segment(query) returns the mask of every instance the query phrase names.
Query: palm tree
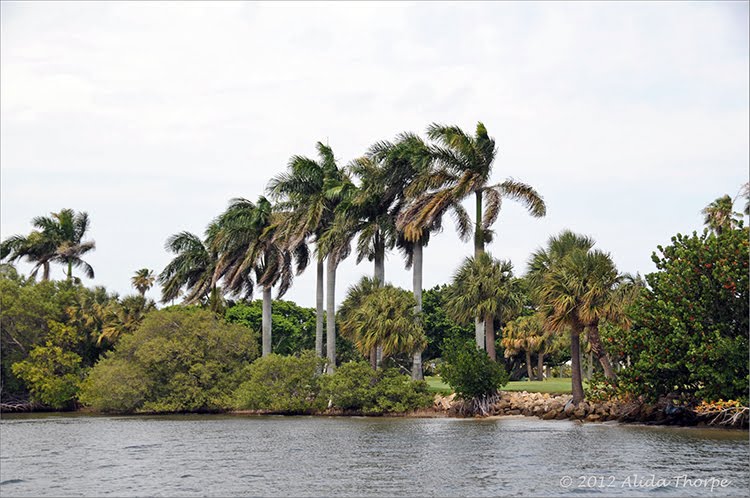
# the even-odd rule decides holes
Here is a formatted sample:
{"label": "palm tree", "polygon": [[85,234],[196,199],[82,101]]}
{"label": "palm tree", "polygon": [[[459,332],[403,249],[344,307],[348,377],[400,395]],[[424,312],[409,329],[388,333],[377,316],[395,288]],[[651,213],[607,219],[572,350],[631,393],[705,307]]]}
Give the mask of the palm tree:
{"label": "palm tree", "polygon": [[733,211],[734,201],[728,194],[718,198],[704,208],[701,212],[704,216],[704,224],[713,232],[719,236],[723,231],[733,229],[737,227],[739,223],[738,216],[743,215]]}
{"label": "palm tree", "polygon": [[743,213],[750,216],[750,182],[744,184],[741,188],[738,194],[738,198],[740,196],[745,198],[745,205]]}
{"label": "palm tree", "polygon": [[133,333],[138,327],[147,313],[156,309],[155,304],[152,300],[146,298],[142,295],[125,296],[121,301],[113,300],[104,308],[104,321],[102,331],[97,340],[97,345],[101,345],[105,341],[112,345],[124,334]]}
{"label": "palm tree", "polygon": [[73,280],[72,267],[82,268],[87,278],[94,278],[94,269],[81,258],[96,247],[94,241],[83,241],[90,224],[87,212],[76,213],[73,209],[63,209],[57,213],[53,213],[48,217],[43,216],[34,218],[31,222],[36,229],[27,237],[16,235],[5,240],[0,247],[0,259],[8,258],[11,262],[25,257],[30,262],[35,265],[30,276],[35,277],[39,269],[43,269],[43,280],[49,280],[50,262],[63,263],[67,269],[67,280]]}
{"label": "palm tree", "polygon": [[[289,216],[279,230],[288,243],[295,246],[304,241],[311,240],[317,246],[321,236],[333,223],[336,205],[339,201],[335,186],[344,181],[345,173],[337,165],[331,148],[319,142],[316,145],[319,157],[318,161],[302,156],[293,156],[289,162],[287,171],[273,178],[266,189],[270,197],[277,201],[277,206],[281,209],[289,211]],[[322,357],[323,351],[324,295],[325,252],[317,250],[316,296],[316,335],[315,348],[317,356]]]}
{"label": "palm tree", "polygon": [[241,198],[232,200],[228,209],[215,221],[218,227],[212,248],[218,253],[218,259],[213,281],[224,279],[228,291],[235,294],[252,293],[253,283],[249,276],[251,272],[255,274],[255,280],[262,289],[263,294],[262,317],[262,350],[264,357],[272,352],[272,325],[271,321],[272,301],[272,288],[277,285],[277,299],[283,296],[290,286],[293,278],[293,260],[297,261],[297,273],[301,272],[307,264],[309,257],[306,246],[302,240],[294,247],[290,249],[285,241],[277,237],[277,232],[288,214],[275,212],[270,202],[262,195],[256,203]]}
{"label": "palm tree", "polygon": [[[169,237],[165,245],[166,250],[176,255],[158,276],[158,280],[162,288],[162,302],[166,303],[180,296],[184,287],[186,292],[183,301],[186,304],[195,304],[207,298],[211,292],[216,292],[213,277],[216,266],[217,258],[216,252],[209,248],[210,242],[210,235],[205,241],[190,232],[184,231]],[[208,229],[207,234],[216,229],[214,225]]]}
{"label": "palm tree", "polygon": [[[495,140],[489,136],[485,125],[479,121],[474,137],[468,135],[458,127],[433,124],[428,127],[427,136],[438,143],[431,148],[437,170],[431,175],[430,188],[423,193],[403,212],[402,219],[407,220],[403,225],[404,233],[408,236],[431,224],[453,204],[458,204],[472,194],[475,198],[474,245],[474,257],[483,252],[486,243],[491,242],[493,235],[491,227],[497,219],[503,199],[513,199],[525,205],[533,217],[540,217],[546,215],[546,206],[541,196],[530,185],[510,179],[494,185],[489,184],[493,164],[497,155]],[[485,328],[482,324],[481,317],[476,316],[475,324],[478,348],[484,342]],[[464,220],[458,220],[459,234],[464,241],[469,237],[469,231]]]}
{"label": "palm tree", "polygon": [[[478,256],[467,258],[454,275],[452,284],[447,294],[446,309],[457,321],[467,322],[477,316],[481,317],[486,325],[486,349],[490,358],[496,361],[494,322],[496,318],[506,318],[521,307],[523,298],[519,288],[518,281],[513,279],[511,262],[496,260],[488,253],[482,252]],[[479,346],[484,350],[484,343]]]}
{"label": "palm tree", "polygon": [[532,381],[533,373],[531,359],[531,353],[536,352],[538,356],[537,369],[537,380],[543,380],[543,374],[544,348],[549,335],[543,328],[543,322],[537,314],[533,315],[519,317],[508,323],[503,332],[501,343],[505,350],[504,356],[508,358],[517,354],[521,351],[525,351],[528,378]]}
{"label": "palm tree", "polygon": [[136,271],[133,277],[131,277],[131,282],[134,288],[138,291],[141,296],[145,296],[145,294],[153,285],[155,281],[154,273],[152,270],[145,268]]}
{"label": "palm tree", "polygon": [[341,334],[351,340],[362,354],[366,355],[376,346],[382,347],[383,358],[396,353],[411,353],[425,347],[426,341],[420,318],[414,314],[415,301],[411,293],[388,284],[383,285],[377,280],[364,277],[360,282],[350,288],[338,314],[340,323]]}

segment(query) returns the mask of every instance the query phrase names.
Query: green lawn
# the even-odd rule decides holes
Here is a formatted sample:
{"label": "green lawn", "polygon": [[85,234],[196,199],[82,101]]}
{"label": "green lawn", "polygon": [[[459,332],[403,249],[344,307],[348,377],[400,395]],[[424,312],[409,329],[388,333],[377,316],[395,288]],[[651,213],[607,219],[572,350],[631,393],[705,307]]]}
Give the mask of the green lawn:
{"label": "green lawn", "polygon": [[[554,378],[543,381],[512,381],[501,390],[510,391],[522,391],[548,393],[571,393],[571,378]],[[425,378],[429,386],[431,392],[446,394],[452,392],[451,388],[446,384],[442,380],[439,376],[429,376]]]}

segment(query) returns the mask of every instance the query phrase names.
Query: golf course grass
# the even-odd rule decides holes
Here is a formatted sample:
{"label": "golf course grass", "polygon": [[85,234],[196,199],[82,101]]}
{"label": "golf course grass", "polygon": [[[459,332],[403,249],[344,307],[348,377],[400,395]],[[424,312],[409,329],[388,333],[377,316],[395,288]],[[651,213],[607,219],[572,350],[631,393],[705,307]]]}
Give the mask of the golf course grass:
{"label": "golf course grass", "polygon": [[[500,390],[509,391],[521,391],[547,393],[571,393],[571,378],[553,378],[542,381],[511,381]],[[452,389],[438,376],[429,376],[424,378],[428,384],[430,392],[445,394],[451,393]]]}

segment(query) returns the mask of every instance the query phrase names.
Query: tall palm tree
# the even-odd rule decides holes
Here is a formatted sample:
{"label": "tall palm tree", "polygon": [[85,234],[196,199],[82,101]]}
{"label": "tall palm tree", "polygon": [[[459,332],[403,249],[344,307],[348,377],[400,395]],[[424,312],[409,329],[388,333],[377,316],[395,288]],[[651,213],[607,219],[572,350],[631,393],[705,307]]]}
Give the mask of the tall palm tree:
{"label": "tall palm tree", "polygon": [[216,292],[215,284],[213,277],[216,266],[217,258],[216,252],[210,248],[210,232],[216,228],[212,226],[207,231],[207,237],[205,241],[190,232],[184,231],[170,236],[165,245],[166,250],[176,255],[158,276],[158,281],[162,287],[162,302],[166,303],[180,296],[184,287],[185,293],[183,300],[184,304],[195,304],[208,297],[211,292]]}
{"label": "tall palm tree", "polygon": [[137,270],[134,275],[131,279],[132,286],[138,291],[141,296],[145,296],[145,293],[152,287],[156,280],[153,271],[144,267],[143,269]]}
{"label": "tall palm tree", "polygon": [[213,248],[217,251],[218,259],[214,276],[214,282],[223,278],[230,293],[239,294],[252,292],[251,272],[255,274],[255,281],[262,289],[263,294],[262,317],[262,350],[264,357],[272,352],[272,325],[271,321],[272,301],[272,288],[277,285],[277,298],[283,296],[290,286],[293,278],[293,260],[296,260],[298,274],[307,264],[309,254],[304,241],[300,241],[294,248],[289,248],[284,240],[279,239],[276,233],[287,214],[275,212],[270,202],[262,195],[255,204],[245,199],[233,199],[224,214],[220,216],[216,223],[219,228],[215,234]]}
{"label": "tall palm tree", "polygon": [[0,259],[17,260],[25,257],[29,261],[35,265],[30,276],[35,277],[39,269],[43,269],[43,280],[49,280],[50,263],[59,263],[64,264],[67,270],[66,274],[69,281],[73,279],[73,267],[82,268],[87,278],[94,278],[94,269],[81,258],[96,247],[94,241],[87,241],[83,240],[91,224],[87,212],[76,213],[73,209],[63,209],[57,213],[53,213],[48,217],[44,216],[36,217],[31,222],[36,229],[27,237],[16,235],[5,240],[0,247]]}
{"label": "tall palm tree", "polygon": [[[450,205],[459,203],[473,194],[475,198],[474,245],[474,257],[483,252],[486,243],[491,242],[493,235],[491,227],[498,218],[503,199],[511,199],[521,202],[535,218],[546,215],[546,204],[534,188],[524,183],[509,179],[497,184],[490,184],[492,168],[498,152],[494,138],[489,137],[485,124],[478,122],[474,136],[470,136],[458,127],[431,123],[427,130],[427,136],[438,144],[431,147],[437,170],[433,172],[431,183],[440,185],[423,192],[403,213],[405,235],[409,235],[432,222],[443,214]],[[475,320],[477,344],[480,348],[486,333],[480,315]],[[459,225],[459,234],[463,240],[468,240],[468,231],[461,221]]]}
{"label": "tall palm tree", "polygon": [[[345,180],[345,172],[338,167],[332,149],[319,141],[316,145],[319,157],[318,161],[302,156],[293,156],[290,160],[286,172],[276,176],[269,183],[267,190],[270,197],[275,200],[280,209],[289,211],[289,216],[279,230],[285,240],[294,247],[301,242],[309,240],[317,245],[320,238],[331,226],[334,219],[336,206],[340,199],[337,195],[335,186]],[[315,344],[316,354],[321,358],[323,354],[324,291],[324,280],[326,252],[318,250],[316,261],[317,265],[316,282],[316,339]]]}
{"label": "tall palm tree", "polygon": [[733,229],[737,227],[739,223],[738,217],[742,215],[742,213],[733,212],[734,201],[728,194],[718,198],[704,208],[701,212],[704,216],[704,224],[713,232],[719,236],[723,231]]}
{"label": "tall palm tree", "polygon": [[486,347],[488,355],[492,360],[496,360],[494,322],[496,318],[507,317],[521,308],[523,299],[517,280],[513,279],[511,262],[496,260],[488,253],[482,252],[478,256],[466,258],[454,275],[452,284],[448,292],[446,304],[447,311],[458,321],[467,322],[477,316],[481,317],[486,325],[487,332],[486,339]]}
{"label": "tall palm tree", "polygon": [[415,302],[412,293],[388,284],[382,284],[377,280],[364,277],[360,282],[350,288],[338,314],[342,336],[349,338],[363,354],[367,354],[376,346],[382,347],[383,358],[396,353],[412,353],[416,350],[425,348],[426,340],[420,318],[413,313]]}

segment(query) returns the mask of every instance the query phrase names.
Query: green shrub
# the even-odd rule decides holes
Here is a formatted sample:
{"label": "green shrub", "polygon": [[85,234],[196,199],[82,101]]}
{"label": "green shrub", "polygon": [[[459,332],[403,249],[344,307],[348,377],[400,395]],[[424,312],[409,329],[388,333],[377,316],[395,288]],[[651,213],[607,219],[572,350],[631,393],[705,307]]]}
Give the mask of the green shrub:
{"label": "green shrub", "polygon": [[330,400],[333,407],[348,411],[353,411],[368,414],[400,413],[428,406],[432,403],[432,396],[428,391],[427,384],[423,381],[412,381],[408,376],[401,374],[395,369],[386,369],[375,372],[366,362],[349,362],[341,365],[333,375],[324,378],[321,396]]}
{"label": "green shrub", "polygon": [[283,356],[272,354],[255,361],[248,369],[248,380],[242,383],[234,394],[235,406],[240,409],[266,410],[281,413],[308,413],[325,409],[325,399],[318,397],[320,389],[320,377],[318,373],[321,369],[323,361],[315,356],[314,351],[306,351],[299,356]]}
{"label": "green shrub", "polygon": [[448,383],[460,398],[467,400],[484,398],[496,394],[499,388],[508,383],[509,377],[505,369],[498,363],[490,359],[485,351],[477,349],[473,342],[460,338],[450,338],[445,340],[443,348],[443,362],[440,367],[440,373],[443,380]]}
{"label": "green shrub", "polygon": [[[245,378],[250,362],[258,356],[257,340],[254,332],[240,325],[228,324],[209,311],[199,310],[171,309],[150,313],[135,332],[122,338],[115,348],[106,358],[95,365],[78,398],[98,410],[117,412],[145,411],[152,412],[216,411],[231,408],[233,404],[233,393]],[[143,391],[131,384],[138,379]],[[132,394],[136,400],[125,399]]]}

